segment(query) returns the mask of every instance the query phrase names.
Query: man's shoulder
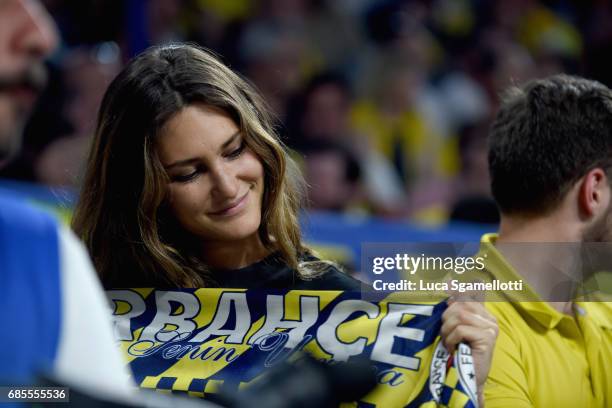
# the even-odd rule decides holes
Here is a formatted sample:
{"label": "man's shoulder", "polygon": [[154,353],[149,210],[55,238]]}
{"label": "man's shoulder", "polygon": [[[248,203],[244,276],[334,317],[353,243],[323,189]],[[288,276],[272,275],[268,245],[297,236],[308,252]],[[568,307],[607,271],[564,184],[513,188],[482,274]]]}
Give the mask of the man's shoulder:
{"label": "man's shoulder", "polygon": [[487,309],[496,319],[499,328],[500,336],[506,339],[508,343],[514,347],[524,343],[528,343],[532,341],[534,337],[538,337],[542,334],[542,330],[533,315],[517,302],[501,301],[488,301],[484,304]]}
{"label": "man's shoulder", "polygon": [[580,306],[586,310],[588,316],[590,316],[594,323],[600,327],[610,330],[612,330],[612,302],[608,301],[602,301],[600,302],[588,302],[580,303]]}
{"label": "man's shoulder", "polygon": [[41,210],[34,207],[28,202],[21,198],[10,195],[4,192],[0,191],[0,227],[13,230],[17,230],[27,234],[33,237],[38,236],[47,232],[51,229],[56,230],[57,224],[53,216]]}
{"label": "man's shoulder", "polygon": [[[18,341],[5,337],[1,340],[8,344],[5,353],[0,352],[0,360],[4,363],[0,375],[9,375],[16,378],[30,379],[34,373],[30,365],[33,361],[49,370],[55,360],[60,335],[62,306],[61,301],[61,293],[59,237],[57,224],[52,216],[32,207],[26,202],[7,193],[0,193],[0,251],[1,271],[4,284],[0,289],[5,315],[2,321],[5,327],[22,327]],[[24,327],[23,322],[29,323]]]}

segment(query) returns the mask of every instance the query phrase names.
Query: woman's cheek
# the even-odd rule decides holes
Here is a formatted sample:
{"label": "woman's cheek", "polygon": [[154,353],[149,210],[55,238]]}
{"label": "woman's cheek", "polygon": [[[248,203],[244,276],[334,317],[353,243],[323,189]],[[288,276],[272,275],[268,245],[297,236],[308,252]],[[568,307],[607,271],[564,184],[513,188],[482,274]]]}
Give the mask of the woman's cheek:
{"label": "woman's cheek", "polygon": [[263,166],[261,162],[258,158],[254,153],[249,151],[246,156],[244,161],[245,169],[252,178],[257,179],[262,178],[264,173]]}
{"label": "woman's cheek", "polygon": [[171,188],[170,195],[170,204],[176,217],[179,219],[187,217],[196,211],[198,206],[200,206],[197,196],[197,191],[189,186],[180,186]]}

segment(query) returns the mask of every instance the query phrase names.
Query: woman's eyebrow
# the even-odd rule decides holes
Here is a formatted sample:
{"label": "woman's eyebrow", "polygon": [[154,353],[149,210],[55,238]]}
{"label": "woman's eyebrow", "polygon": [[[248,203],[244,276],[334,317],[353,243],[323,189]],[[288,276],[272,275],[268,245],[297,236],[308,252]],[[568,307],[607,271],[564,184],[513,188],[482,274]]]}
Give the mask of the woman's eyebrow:
{"label": "woman's eyebrow", "polygon": [[238,130],[227,139],[222,145],[220,149],[220,153],[221,152],[227,148],[230,145],[238,138],[241,136],[241,132],[242,131]]}
{"label": "woman's eyebrow", "polygon": [[[193,164],[198,162],[200,158],[194,157],[195,158],[190,158],[177,161],[163,167],[167,170],[174,167],[185,166]],[[242,131],[238,130],[227,139],[221,146],[219,150],[221,152],[234,142],[235,140],[241,136],[241,132]]]}
{"label": "woman's eyebrow", "polygon": [[177,161],[163,167],[167,170],[174,167],[187,166],[198,162],[200,160],[197,158],[188,158],[190,159],[186,159]]}

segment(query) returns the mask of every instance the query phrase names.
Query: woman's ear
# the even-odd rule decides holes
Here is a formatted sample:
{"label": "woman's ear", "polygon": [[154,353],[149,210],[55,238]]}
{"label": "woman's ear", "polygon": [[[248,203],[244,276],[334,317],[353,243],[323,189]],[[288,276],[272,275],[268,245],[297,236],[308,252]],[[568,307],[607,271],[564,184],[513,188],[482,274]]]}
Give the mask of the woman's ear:
{"label": "woman's ear", "polygon": [[588,218],[598,218],[602,213],[607,211],[611,195],[609,181],[605,171],[601,168],[596,168],[589,171],[582,179],[578,194],[578,201],[580,212]]}

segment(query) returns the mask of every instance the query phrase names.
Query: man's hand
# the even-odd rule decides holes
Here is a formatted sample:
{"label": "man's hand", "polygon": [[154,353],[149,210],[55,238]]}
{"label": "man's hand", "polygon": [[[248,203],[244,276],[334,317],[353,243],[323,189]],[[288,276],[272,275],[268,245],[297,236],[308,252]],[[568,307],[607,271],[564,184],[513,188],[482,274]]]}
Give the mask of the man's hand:
{"label": "man's hand", "polygon": [[448,301],[449,306],[442,316],[441,338],[444,345],[448,351],[452,353],[460,342],[465,342],[471,346],[476,373],[479,403],[480,408],[484,406],[483,389],[490,370],[494,348],[498,332],[498,326],[496,320],[485,308],[483,304],[470,297],[455,294]]}

